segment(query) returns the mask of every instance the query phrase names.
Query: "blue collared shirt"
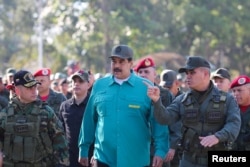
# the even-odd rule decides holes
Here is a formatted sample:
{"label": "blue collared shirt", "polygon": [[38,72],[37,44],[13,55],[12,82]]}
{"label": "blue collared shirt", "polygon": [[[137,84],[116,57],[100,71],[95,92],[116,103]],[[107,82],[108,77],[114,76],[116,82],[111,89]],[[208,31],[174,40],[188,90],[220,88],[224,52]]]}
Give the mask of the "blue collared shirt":
{"label": "blue collared shirt", "polygon": [[80,134],[79,137],[79,151],[81,157],[87,157],[90,144],[95,140],[94,158],[109,165],[111,167],[126,167],[135,166],[140,167],[149,165],[151,134],[155,142],[155,155],[164,158],[168,150],[169,139],[168,132],[168,127],[166,126],[159,125],[155,120],[152,113],[152,105],[151,100],[147,95],[147,88],[143,81],[149,81],[137,76],[132,72],[129,79],[120,85],[115,82],[113,76],[110,76],[97,80],[94,85],[85,111]]}

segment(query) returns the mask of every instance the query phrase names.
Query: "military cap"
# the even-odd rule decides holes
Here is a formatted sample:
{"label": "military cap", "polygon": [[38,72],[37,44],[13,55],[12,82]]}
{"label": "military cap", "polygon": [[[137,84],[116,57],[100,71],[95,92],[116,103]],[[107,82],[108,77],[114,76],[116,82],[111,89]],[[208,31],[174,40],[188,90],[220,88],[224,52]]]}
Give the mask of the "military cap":
{"label": "military cap", "polygon": [[160,78],[161,81],[159,85],[162,86],[171,87],[174,81],[177,80],[177,73],[175,71],[166,69],[167,70],[163,70],[161,73]]}
{"label": "military cap", "polygon": [[250,82],[250,78],[249,77],[245,75],[240,75],[242,76],[239,76],[232,81],[230,87],[231,88],[232,88],[240,86],[247,84],[249,84]]}
{"label": "military cap", "polygon": [[178,70],[179,73],[182,73],[187,71],[188,70],[192,70],[199,67],[205,67],[210,69],[210,65],[209,62],[202,57],[198,56],[189,56],[186,62],[186,65]]}
{"label": "military cap", "polygon": [[140,70],[138,69],[150,67],[155,67],[155,65],[154,60],[150,57],[145,58],[141,59],[138,63],[134,68],[134,71],[138,72]]}
{"label": "military cap", "polygon": [[72,75],[71,77],[72,81],[75,77],[79,77],[82,81],[86,81],[89,82],[89,76],[88,72],[87,72],[83,70],[80,70],[78,71],[73,74]]}
{"label": "military cap", "polygon": [[133,58],[133,51],[129,46],[125,45],[117,45],[112,48],[112,49],[110,58],[114,57],[118,57],[124,59]]}
{"label": "military cap", "polygon": [[59,85],[63,86],[61,85],[65,84],[69,82],[68,81],[67,78],[64,78],[59,81]]}
{"label": "military cap", "polygon": [[37,84],[39,84],[39,82],[35,80],[34,76],[29,71],[21,70],[17,72],[14,75],[13,81],[15,86],[21,85],[28,88],[33,86]]}
{"label": "military cap", "polygon": [[221,78],[225,78],[229,80],[231,80],[231,77],[228,70],[224,68],[219,68],[214,72],[212,73],[211,78],[214,79],[216,77]]}
{"label": "military cap", "polygon": [[41,76],[50,76],[51,72],[52,71],[48,68],[40,68],[42,69],[38,69],[34,74],[34,77]]}
{"label": "military cap", "polygon": [[13,68],[9,68],[7,69],[6,70],[6,75],[9,76],[14,76],[14,75],[16,72],[17,71]]}
{"label": "military cap", "polygon": [[56,72],[54,75],[54,78],[55,80],[67,78],[66,74],[64,74],[60,72]]}

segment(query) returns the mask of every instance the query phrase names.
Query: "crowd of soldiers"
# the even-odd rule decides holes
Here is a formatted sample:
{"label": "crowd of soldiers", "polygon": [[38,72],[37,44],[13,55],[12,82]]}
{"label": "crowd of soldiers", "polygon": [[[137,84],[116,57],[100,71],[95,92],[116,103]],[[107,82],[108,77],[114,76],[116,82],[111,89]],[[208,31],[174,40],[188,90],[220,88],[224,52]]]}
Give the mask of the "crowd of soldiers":
{"label": "crowd of soldiers", "polygon": [[250,77],[246,75],[240,75],[232,80],[230,73],[226,68],[219,68],[211,73],[211,67],[207,60],[199,56],[192,56],[188,57],[185,65],[177,71],[170,69],[165,69],[158,75],[153,57],[147,57],[133,65],[133,51],[128,45],[116,45],[111,52],[111,73],[107,75],[94,74],[87,70],[75,69],[68,76],[61,73],[54,73],[48,68],[41,68],[33,73],[26,70],[17,70],[13,68],[8,68],[4,75],[0,77],[0,163],[7,167],[30,167],[63,166],[126,167],[131,166],[178,167],[207,166],[208,160],[207,153],[211,150],[219,150],[250,151]]}

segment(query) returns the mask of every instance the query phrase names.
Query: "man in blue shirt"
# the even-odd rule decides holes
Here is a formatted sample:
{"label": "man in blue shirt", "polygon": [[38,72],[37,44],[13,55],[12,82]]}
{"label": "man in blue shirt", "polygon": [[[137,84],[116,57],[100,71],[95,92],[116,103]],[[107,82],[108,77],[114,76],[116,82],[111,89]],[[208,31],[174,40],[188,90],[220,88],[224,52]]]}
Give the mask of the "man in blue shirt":
{"label": "man in blue shirt", "polygon": [[[159,125],[154,118],[152,113],[151,100],[147,95],[147,87],[143,82],[153,83],[136,75],[131,69],[133,64],[133,52],[131,48],[126,45],[118,45],[112,48],[111,63],[112,75],[102,78],[97,80],[93,86],[91,94],[85,111],[79,138],[79,162],[84,166],[88,166],[88,150],[91,143],[95,140],[93,163],[98,167],[140,167],[149,166],[150,160],[150,148],[151,134],[155,142],[155,155],[164,159],[165,156],[168,150],[168,130],[167,126]],[[156,161],[154,165],[155,167],[159,167],[162,165],[162,161]]]}

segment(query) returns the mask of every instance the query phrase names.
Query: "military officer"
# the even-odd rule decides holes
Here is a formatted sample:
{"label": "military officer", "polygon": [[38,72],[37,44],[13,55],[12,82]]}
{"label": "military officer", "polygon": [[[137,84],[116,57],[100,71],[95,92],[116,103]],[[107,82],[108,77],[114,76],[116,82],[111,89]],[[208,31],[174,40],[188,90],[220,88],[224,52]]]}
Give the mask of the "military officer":
{"label": "military officer", "polygon": [[232,81],[231,86],[230,85],[233,94],[238,104],[240,109],[241,119],[242,123],[241,124],[241,129],[233,148],[238,151],[250,151],[250,79],[248,76],[244,75],[240,75]]}
{"label": "military officer", "polygon": [[[156,73],[156,69],[154,60],[150,57],[148,57],[141,59],[138,63],[134,68],[134,71],[138,73],[136,74],[151,81],[154,85],[159,87],[160,91],[161,100],[163,105],[166,106],[168,106],[172,101],[173,97],[171,93],[166,89],[164,89],[159,86],[155,83]],[[161,164],[158,166],[162,166],[162,163],[164,167],[167,165],[165,164],[163,164],[163,158],[162,160],[159,156],[155,156],[155,150],[153,142],[154,142],[152,139],[151,148],[151,164]],[[166,138],[168,139],[162,142],[166,142],[169,146],[169,138]],[[169,131],[168,132],[169,134]]]}
{"label": "military officer", "polygon": [[146,83],[144,84],[148,85],[148,96],[153,100],[154,110],[154,115],[159,123],[164,124],[171,124],[181,120],[182,122],[182,138],[180,144],[184,150],[182,158],[180,162],[180,167],[203,167],[208,165],[207,154],[209,150],[226,150],[225,145],[234,141],[239,133],[241,122],[240,115],[240,111],[234,98],[231,94],[221,91],[215,87],[210,79],[210,65],[207,60],[199,56],[189,56],[185,66],[179,69],[179,73],[186,73],[186,82],[190,90],[179,96],[166,108],[161,103],[159,89]]}
{"label": "military officer", "polygon": [[69,157],[67,145],[62,126],[51,108],[40,100],[37,100],[37,85],[38,83],[30,72],[22,70],[14,74],[13,80],[15,88],[16,96],[11,99],[8,106],[0,112],[0,148],[2,151],[4,158],[4,167],[38,166],[40,167],[63,166],[69,166]]}
{"label": "military officer", "polygon": [[40,68],[42,69],[38,69],[34,74],[35,79],[39,82],[42,83],[37,87],[38,93],[38,98],[48,103],[50,107],[51,107],[58,117],[59,117],[59,111],[61,103],[66,100],[66,97],[61,93],[53,91],[50,87],[51,83],[50,79],[51,71],[49,68]]}

